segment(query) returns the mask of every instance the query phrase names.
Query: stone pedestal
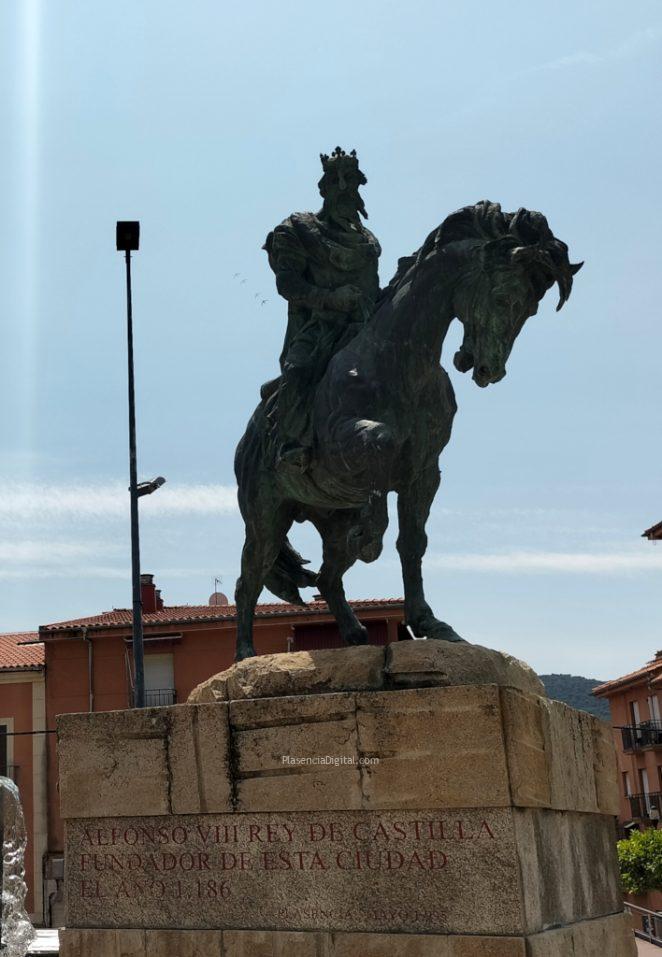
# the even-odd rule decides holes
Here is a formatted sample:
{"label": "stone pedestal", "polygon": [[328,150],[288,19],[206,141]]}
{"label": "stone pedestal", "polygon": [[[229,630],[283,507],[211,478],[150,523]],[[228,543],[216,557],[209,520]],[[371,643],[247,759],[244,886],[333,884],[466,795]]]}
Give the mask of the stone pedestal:
{"label": "stone pedestal", "polygon": [[59,718],[60,795],[66,826],[67,929],[62,936],[62,957],[298,957],[631,957],[637,952],[618,883],[614,820],[618,805],[615,757],[609,728],[597,719],[547,699],[535,674],[513,659],[477,647],[405,641],[389,648],[361,648],[265,657],[243,663],[199,687],[186,705],[124,712],[70,715]]}

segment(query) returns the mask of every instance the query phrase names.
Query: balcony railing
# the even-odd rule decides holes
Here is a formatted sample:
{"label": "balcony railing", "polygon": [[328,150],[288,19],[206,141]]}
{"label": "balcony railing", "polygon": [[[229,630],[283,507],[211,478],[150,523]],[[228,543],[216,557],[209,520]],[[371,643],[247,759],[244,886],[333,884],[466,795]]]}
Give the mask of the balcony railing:
{"label": "balcony railing", "polygon": [[634,932],[637,938],[645,940],[658,947],[662,946],[662,914],[635,905],[625,900],[625,910],[631,914],[633,920]]}
{"label": "balcony railing", "polygon": [[662,748],[662,722],[656,721],[649,721],[640,724],[623,727],[620,728],[622,738],[622,742],[624,751],[631,751],[658,747]]}
{"label": "balcony railing", "polygon": [[[170,688],[168,689],[154,689],[145,691],[145,707],[155,707],[172,705],[176,703],[177,695],[175,689]],[[132,688],[129,695],[130,706],[135,707],[135,700],[134,691]]]}
{"label": "balcony railing", "polygon": [[628,795],[628,800],[630,804],[632,818],[648,819],[652,818],[662,820],[662,792],[652,792],[647,794],[643,793],[632,795]]}

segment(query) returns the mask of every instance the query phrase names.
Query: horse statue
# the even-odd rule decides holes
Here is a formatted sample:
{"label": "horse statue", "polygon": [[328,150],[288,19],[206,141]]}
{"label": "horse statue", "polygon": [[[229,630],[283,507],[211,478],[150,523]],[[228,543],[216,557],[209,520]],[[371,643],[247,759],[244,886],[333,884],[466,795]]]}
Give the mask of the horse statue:
{"label": "horse statue", "polygon": [[[238,446],[235,462],[240,510],[247,528],[236,595],[238,625],[236,659],[254,656],[252,633],[255,606],[263,586],[285,601],[304,605],[298,589],[316,586],[335,617],[346,644],[365,644],[368,636],[344,596],[343,575],[358,559],[370,563],[379,557],[388,520],[387,492],[397,492],[399,533],[397,543],[403,574],[406,623],[416,637],[462,642],[451,626],[435,617],[423,594],[422,559],[427,546],[426,523],[441,478],[437,460],[450,438],[456,403],[450,378],[440,364],[443,342],[454,317],[464,325],[463,342],[453,361],[459,372],[473,371],[473,381],[482,388],[503,379],[514,341],[548,289],[558,283],[560,309],[571,293],[573,277],[583,264],[570,264],[567,245],[555,237],[542,213],[521,209],[515,213],[503,213],[499,204],[483,201],[452,213],[432,232],[414,255],[401,259],[394,277],[381,294],[371,317],[330,362],[314,393],[312,412],[313,452],[309,468],[301,472],[276,468],[277,387],[266,390]],[[306,563],[287,540],[288,531],[294,522],[311,521],[323,540],[323,560],[318,575],[305,568]]]}

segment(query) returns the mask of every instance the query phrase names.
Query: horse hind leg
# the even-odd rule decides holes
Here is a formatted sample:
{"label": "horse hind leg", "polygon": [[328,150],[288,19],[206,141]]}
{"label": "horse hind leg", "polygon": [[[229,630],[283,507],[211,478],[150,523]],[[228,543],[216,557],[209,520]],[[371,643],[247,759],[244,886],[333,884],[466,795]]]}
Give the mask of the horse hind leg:
{"label": "horse hind leg", "polygon": [[328,605],[337,622],[340,634],[345,643],[351,645],[368,644],[367,630],[358,620],[346,598],[342,580],[345,573],[355,562],[348,544],[348,533],[354,523],[353,519],[339,519],[333,516],[328,522],[316,524],[323,540],[323,561],[318,575],[317,584],[320,593]]}
{"label": "horse hind leg", "polygon": [[282,507],[271,511],[267,508],[262,509],[258,515],[246,520],[246,536],[241,558],[241,573],[236,585],[235,596],[237,611],[237,639],[235,660],[239,661],[256,655],[253,640],[253,624],[256,604],[267,577],[278,556],[292,522],[292,517],[288,510]]}

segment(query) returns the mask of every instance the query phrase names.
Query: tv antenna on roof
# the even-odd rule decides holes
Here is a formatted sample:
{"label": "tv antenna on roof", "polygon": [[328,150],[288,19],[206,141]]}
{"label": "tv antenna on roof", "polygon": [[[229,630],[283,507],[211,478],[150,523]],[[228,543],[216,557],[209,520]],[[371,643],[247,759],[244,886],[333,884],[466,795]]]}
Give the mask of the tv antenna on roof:
{"label": "tv antenna on roof", "polygon": [[229,604],[228,597],[220,591],[218,587],[223,582],[222,576],[215,576],[213,580],[214,582],[214,590],[209,600],[209,604],[212,606],[224,606]]}

